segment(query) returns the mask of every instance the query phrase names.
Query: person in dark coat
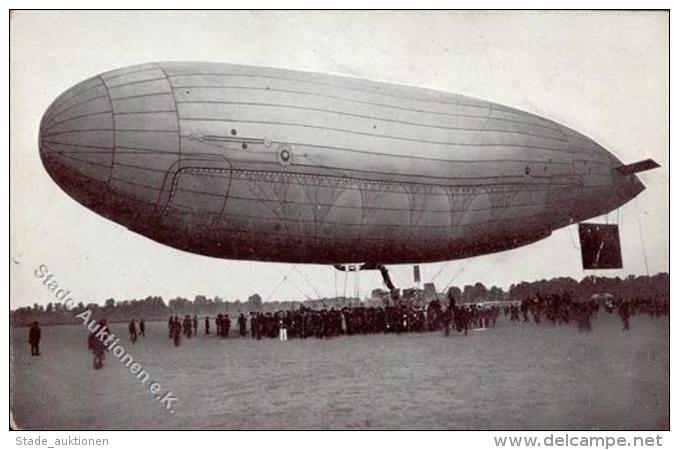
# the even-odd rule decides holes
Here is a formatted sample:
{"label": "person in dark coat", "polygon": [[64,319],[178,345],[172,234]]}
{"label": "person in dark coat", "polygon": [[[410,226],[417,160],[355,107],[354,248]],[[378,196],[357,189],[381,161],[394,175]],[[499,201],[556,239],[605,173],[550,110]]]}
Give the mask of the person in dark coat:
{"label": "person in dark coat", "polygon": [[230,327],[230,319],[227,312],[223,315],[222,322],[222,337],[227,338],[229,337]]}
{"label": "person in dark coat", "polygon": [[39,346],[41,338],[41,330],[37,321],[34,321],[30,327],[28,341],[31,347],[31,356],[40,356]]}
{"label": "person in dark coat", "polygon": [[[90,333],[88,340],[88,346],[93,353],[94,356],[93,361],[93,366],[95,370],[102,368],[104,364],[105,354],[107,350],[103,340],[94,333]],[[99,322],[99,326],[97,330],[103,330],[107,333],[110,333],[110,330],[105,319],[101,319]]]}
{"label": "person in dark coat", "polygon": [[187,338],[191,338],[192,336],[192,321],[189,315],[185,315],[185,317],[183,321],[183,330],[184,334]]}
{"label": "person in dark coat", "polygon": [[445,311],[442,312],[441,317],[441,322],[443,326],[445,336],[448,337],[450,333],[450,326],[453,319],[454,314],[453,312],[455,307],[453,303],[447,307]]}
{"label": "person in dark coat", "polygon": [[630,330],[630,316],[631,318],[630,304],[627,300],[623,300],[618,308],[619,315],[623,322],[623,330]]}
{"label": "person in dark coat", "polygon": [[144,318],[141,318],[139,324],[139,335],[145,337],[145,323],[143,319]]}
{"label": "person in dark coat", "polygon": [[241,313],[238,319],[239,333],[241,337],[245,337],[246,335],[246,330],[247,320],[244,314],[242,313]]}
{"label": "person in dark coat", "polygon": [[131,339],[132,344],[135,344],[138,336],[137,331],[136,324],[134,319],[131,319],[128,328],[130,336],[130,341]]}
{"label": "person in dark coat", "polygon": [[205,334],[208,335],[210,334],[210,321],[209,316],[206,316],[205,319]]}
{"label": "person in dark coat", "polygon": [[179,319],[176,315],[173,321],[171,329],[171,333],[175,347],[179,346],[182,332],[182,324]]}
{"label": "person in dark coat", "polygon": [[223,334],[222,330],[223,324],[223,317],[221,313],[218,313],[216,319],[216,332],[217,336],[222,336]]}

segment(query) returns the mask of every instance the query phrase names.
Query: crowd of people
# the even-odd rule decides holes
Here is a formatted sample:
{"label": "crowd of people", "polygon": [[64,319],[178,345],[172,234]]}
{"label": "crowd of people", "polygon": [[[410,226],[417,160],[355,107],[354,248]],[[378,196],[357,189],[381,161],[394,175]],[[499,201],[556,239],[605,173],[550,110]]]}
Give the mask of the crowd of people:
{"label": "crowd of people", "polygon": [[[591,331],[593,321],[603,308],[606,313],[619,315],[623,330],[630,329],[630,319],[638,314],[656,317],[669,315],[669,299],[645,298],[639,297],[624,299],[607,298],[604,302],[597,299],[574,301],[569,293],[530,296],[520,301],[509,302],[501,308],[495,304],[457,304],[454,298],[450,297],[445,305],[439,300],[432,300],[426,307],[403,304],[380,306],[352,306],[339,309],[331,308],[317,310],[302,306],[296,310],[269,312],[251,312],[249,319],[241,312],[235,321],[238,336],[256,339],[275,338],[285,341],[289,338],[312,338],[325,339],[341,336],[390,333],[419,333],[438,330],[448,336],[452,330],[467,335],[470,329],[494,328],[501,313],[512,323],[546,323],[561,325],[576,323],[580,331]],[[188,339],[199,335],[199,320],[197,315],[186,315],[182,320],[177,316],[170,317],[168,323],[168,334],[176,346],[180,345],[182,336]],[[204,317],[204,335],[210,335],[213,321],[215,326],[215,334],[222,338],[230,338],[232,320],[228,314],[219,314],[213,319],[208,316]],[[105,354],[105,345],[91,333],[88,339],[88,348],[93,352],[95,369],[101,367]],[[33,356],[40,356],[41,331],[38,322],[32,322],[28,338]],[[130,340],[134,345],[140,337],[145,336],[146,329],[143,317],[138,323],[132,318],[128,326]],[[109,329],[106,320],[100,319],[99,328]]]}
{"label": "crowd of people", "polygon": [[[447,334],[453,329],[466,334],[470,328],[483,328],[494,327],[501,310],[497,306],[469,305],[456,306],[453,301],[444,307],[439,300],[434,300],[426,307],[416,307],[411,305],[365,306],[344,307],[340,309],[331,308],[318,310],[302,307],[296,311],[256,312],[250,313],[249,320],[242,312],[236,320],[237,332],[240,337],[245,337],[249,334],[253,339],[276,338],[285,341],[289,338],[314,338],[324,339],[344,335],[391,333],[406,333],[442,330]],[[189,338],[198,334],[198,317],[187,316],[182,320],[175,316],[168,320],[169,337],[179,346],[182,336]],[[231,320],[228,314],[218,314],[214,320],[217,336],[225,338],[230,336]],[[205,316],[204,335],[210,335],[212,319]]]}
{"label": "crowd of people", "polygon": [[599,304],[596,300],[592,300],[576,302],[572,301],[570,294],[566,293],[564,294],[540,295],[522,300],[519,304],[512,304],[504,308],[504,315],[509,317],[511,322],[527,322],[532,319],[536,324],[546,321],[553,324],[564,325],[573,322],[577,323],[580,331],[587,331],[591,330],[592,319],[599,313]]}
{"label": "crowd of people", "polygon": [[630,327],[629,321],[632,316],[645,314],[652,317],[669,316],[669,302],[666,298],[661,300],[650,298],[634,297],[634,298],[622,300],[608,301],[603,305],[608,313],[612,313],[617,312],[623,323],[623,329],[628,330]]}
{"label": "crowd of people", "polygon": [[[179,320],[179,316],[170,317],[168,324],[169,338],[173,339],[175,346],[179,345],[182,335],[188,338],[198,334],[198,319],[196,315],[192,318],[188,315],[186,315],[183,320]],[[206,327],[210,325],[206,319]]]}
{"label": "crowd of people", "polygon": [[[190,315],[185,315],[184,319],[180,320],[178,316],[170,317],[168,323],[169,338],[173,340],[175,346],[179,346],[181,339],[181,335],[189,339],[198,335],[199,320],[197,315],[194,315],[192,319]],[[220,337],[229,337],[231,326],[231,320],[228,313],[223,314],[219,313],[214,320],[215,323],[216,335]],[[244,314],[241,313],[237,321],[240,336],[244,338],[247,334],[247,320]],[[207,315],[204,320],[204,333],[209,336],[211,329],[211,319]],[[132,328],[129,329],[132,337]]]}
{"label": "crowd of people", "polygon": [[[524,299],[518,304],[512,304],[505,307],[504,312],[505,317],[509,316],[511,322],[527,322],[532,320],[537,324],[544,320],[554,324],[562,325],[576,322],[580,331],[592,331],[592,321],[599,313],[602,303],[595,299],[580,301],[573,301],[569,292],[564,294],[538,295]],[[644,298],[618,299],[609,298],[602,304],[608,314],[616,313],[623,323],[623,329],[627,331],[630,327],[630,318],[635,315],[646,314],[652,316],[658,316],[669,315],[669,302],[665,299]]]}
{"label": "crowd of people", "polygon": [[[285,341],[289,338],[312,338],[325,339],[345,335],[396,333],[419,333],[427,331],[441,331],[447,336],[452,331],[468,334],[469,330],[493,328],[502,312],[511,322],[518,323],[533,322],[537,324],[544,322],[560,325],[575,323],[580,331],[591,331],[593,319],[598,315],[603,304],[597,300],[574,301],[568,293],[562,294],[538,295],[516,302],[512,302],[502,308],[496,305],[472,304],[457,304],[452,297],[446,306],[438,300],[433,300],[425,307],[409,305],[369,306],[358,306],[322,309],[318,310],[302,307],[297,310],[269,312],[251,312],[248,320],[242,312],[236,320],[238,335],[243,338],[249,334],[253,339],[276,338]],[[617,313],[623,322],[623,329],[629,329],[629,322],[632,315],[643,314],[655,316],[669,315],[669,304],[667,300],[655,300],[648,297],[622,300],[608,300],[603,305],[607,313]],[[183,328],[183,335],[188,338],[198,333],[198,317],[185,316],[182,326],[176,315],[169,320],[170,337],[174,339],[175,345],[179,345]],[[225,338],[230,336],[231,320],[227,314],[219,314],[214,321],[218,336]],[[206,316],[204,333],[209,335],[211,318]]]}
{"label": "crowd of people", "polygon": [[[236,320],[237,335],[244,338],[249,334],[253,339],[276,338],[286,342],[290,338],[312,338],[325,339],[343,335],[379,334],[386,333],[419,333],[427,331],[442,331],[447,337],[452,330],[467,335],[470,329],[485,329],[494,327],[501,312],[513,323],[533,322],[537,324],[544,322],[560,325],[576,323],[580,331],[591,331],[592,321],[599,313],[602,304],[597,300],[573,301],[569,293],[560,294],[538,295],[508,304],[502,309],[496,305],[470,304],[457,305],[454,298],[450,298],[447,306],[438,300],[433,300],[425,307],[409,305],[369,306],[358,306],[317,310],[304,307],[294,310],[270,312],[251,312],[249,319],[241,312]],[[658,316],[670,314],[668,300],[655,300],[648,297],[620,300],[609,299],[603,306],[608,313],[617,313],[622,321],[624,330],[629,329],[630,318],[634,315],[643,314]],[[182,319],[177,316],[170,317],[168,323],[169,338],[173,340],[175,347],[180,345],[182,336],[189,339],[199,334],[199,320],[197,315],[187,315]],[[204,319],[204,334],[209,335],[214,321],[216,336],[224,338],[230,337],[232,320],[227,313],[220,313],[212,320],[208,315]],[[139,334],[134,319],[129,324],[130,340],[134,344],[140,335],[144,337],[145,329],[143,318],[139,323]]]}
{"label": "crowd of people", "polygon": [[145,336],[145,323],[143,318],[139,320],[138,328],[137,332],[137,325],[134,318],[132,318],[128,326],[129,333],[131,342],[135,344],[139,336]]}

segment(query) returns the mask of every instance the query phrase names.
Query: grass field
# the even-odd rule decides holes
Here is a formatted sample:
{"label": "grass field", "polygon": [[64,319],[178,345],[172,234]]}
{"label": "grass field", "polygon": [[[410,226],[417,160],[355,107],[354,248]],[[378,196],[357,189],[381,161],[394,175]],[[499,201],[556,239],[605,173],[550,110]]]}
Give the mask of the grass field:
{"label": "grass field", "polygon": [[92,354],[86,349],[86,329],[79,325],[44,327],[40,357],[31,357],[26,327],[12,330],[11,411],[20,429],[495,429],[669,429],[669,318],[633,317],[631,330],[624,332],[618,318],[603,313],[588,333],[580,333],[575,326],[513,324],[501,317],[495,329],[471,332],[467,337],[455,333],[447,338],[438,333],[341,337],[328,340],[257,340],[199,335],[175,348],[168,338],[166,322],[148,323],[146,336],[133,347],[128,341],[125,324],[113,324],[112,329],[135,360],[139,361],[152,378],[180,399],[171,415],[113,354],[101,370],[92,370]]}

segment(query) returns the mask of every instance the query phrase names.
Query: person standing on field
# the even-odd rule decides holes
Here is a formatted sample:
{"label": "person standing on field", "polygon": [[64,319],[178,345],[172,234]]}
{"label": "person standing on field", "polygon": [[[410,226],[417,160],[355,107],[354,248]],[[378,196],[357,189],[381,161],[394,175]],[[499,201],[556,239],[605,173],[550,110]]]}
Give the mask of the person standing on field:
{"label": "person standing on field", "polygon": [[29,332],[29,336],[28,341],[31,347],[31,356],[40,356],[40,351],[39,346],[41,338],[41,330],[37,321],[34,321],[31,326]]}

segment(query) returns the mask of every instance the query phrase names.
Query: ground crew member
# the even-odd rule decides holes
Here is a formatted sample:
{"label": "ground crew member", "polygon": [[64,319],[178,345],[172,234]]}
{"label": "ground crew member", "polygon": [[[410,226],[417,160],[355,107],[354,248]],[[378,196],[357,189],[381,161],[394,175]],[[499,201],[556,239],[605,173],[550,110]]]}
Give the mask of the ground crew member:
{"label": "ground crew member", "polygon": [[39,346],[41,338],[41,330],[37,321],[34,321],[30,327],[28,341],[31,347],[31,356],[40,356]]}
{"label": "ground crew member", "polygon": [[135,344],[137,339],[137,333],[136,324],[134,319],[131,319],[131,320],[128,327],[130,335],[130,339],[133,344]]}

